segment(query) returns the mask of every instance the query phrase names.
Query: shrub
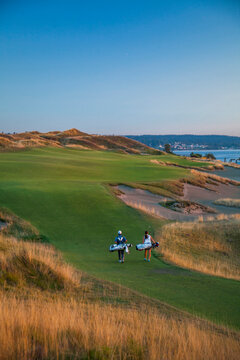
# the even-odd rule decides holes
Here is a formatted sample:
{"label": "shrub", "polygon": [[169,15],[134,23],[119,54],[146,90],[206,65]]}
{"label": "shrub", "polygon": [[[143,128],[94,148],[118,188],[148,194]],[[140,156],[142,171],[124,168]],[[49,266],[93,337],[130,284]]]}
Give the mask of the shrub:
{"label": "shrub", "polygon": [[206,155],[205,153],[205,157],[208,159],[212,160],[216,160],[215,156],[211,153],[207,153]]}
{"label": "shrub", "polygon": [[171,153],[171,145],[169,144],[165,144],[164,146],[165,152],[170,153]]}
{"label": "shrub", "polygon": [[190,157],[197,158],[202,158],[202,155],[198,153],[191,152]]}

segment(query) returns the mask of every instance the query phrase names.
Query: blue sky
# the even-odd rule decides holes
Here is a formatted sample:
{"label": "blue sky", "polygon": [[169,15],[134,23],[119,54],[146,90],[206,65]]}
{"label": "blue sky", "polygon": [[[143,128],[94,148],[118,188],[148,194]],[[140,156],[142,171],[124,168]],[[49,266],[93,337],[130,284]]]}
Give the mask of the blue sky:
{"label": "blue sky", "polygon": [[104,1],[44,0],[40,1],[8,0],[0,0],[0,131],[14,131],[37,130],[41,131],[58,130],[75,127],[90,133],[113,134],[163,134],[172,133],[217,134],[240,135],[240,0],[212,0]]}

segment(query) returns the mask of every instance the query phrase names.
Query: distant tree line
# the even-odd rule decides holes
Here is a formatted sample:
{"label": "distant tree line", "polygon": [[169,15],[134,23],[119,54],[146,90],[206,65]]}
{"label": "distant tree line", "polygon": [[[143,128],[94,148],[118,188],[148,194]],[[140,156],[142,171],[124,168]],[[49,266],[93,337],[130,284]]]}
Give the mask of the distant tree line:
{"label": "distant tree line", "polygon": [[160,144],[163,148],[165,144],[169,144],[171,146],[176,142],[188,145],[196,144],[201,145],[207,145],[207,149],[218,149],[222,147],[227,147],[240,148],[240,137],[233,136],[217,135],[126,135],[126,137],[133,139],[155,148],[159,148]]}

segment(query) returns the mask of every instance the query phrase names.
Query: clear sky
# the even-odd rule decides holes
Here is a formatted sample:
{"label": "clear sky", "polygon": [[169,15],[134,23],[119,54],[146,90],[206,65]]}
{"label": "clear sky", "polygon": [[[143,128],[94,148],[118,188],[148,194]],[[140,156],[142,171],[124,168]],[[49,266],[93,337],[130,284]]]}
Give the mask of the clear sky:
{"label": "clear sky", "polygon": [[217,134],[240,135],[240,0],[147,0],[76,1],[70,0],[0,0],[0,130],[5,132],[32,130],[46,131],[53,130],[62,130],[74,127],[90,133],[113,134],[163,134],[172,133]]}

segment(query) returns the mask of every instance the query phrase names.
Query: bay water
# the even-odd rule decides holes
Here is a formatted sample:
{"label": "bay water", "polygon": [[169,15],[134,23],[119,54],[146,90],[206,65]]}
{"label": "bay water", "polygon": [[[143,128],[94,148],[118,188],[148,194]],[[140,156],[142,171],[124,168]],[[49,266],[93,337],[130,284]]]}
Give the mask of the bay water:
{"label": "bay water", "polygon": [[174,153],[175,154],[183,156],[190,156],[191,151],[192,152],[201,154],[203,156],[208,153],[212,153],[218,161],[219,160],[229,162],[231,161],[234,162],[240,163],[240,149],[228,149],[224,150],[179,150],[173,151]]}

